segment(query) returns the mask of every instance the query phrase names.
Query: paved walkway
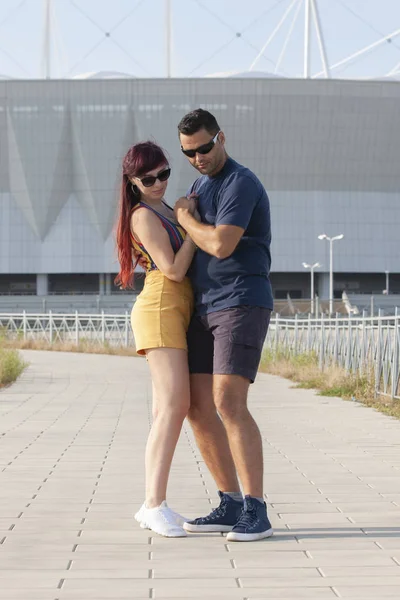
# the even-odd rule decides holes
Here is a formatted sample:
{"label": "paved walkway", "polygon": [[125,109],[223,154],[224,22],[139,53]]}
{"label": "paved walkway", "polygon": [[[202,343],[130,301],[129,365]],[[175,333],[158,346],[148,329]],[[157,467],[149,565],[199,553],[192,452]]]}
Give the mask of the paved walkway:
{"label": "paved walkway", "polygon": [[[140,529],[131,516],[143,500],[143,454],[149,426],[149,382],[145,359],[41,352],[23,352],[31,364],[19,382],[0,393],[0,600],[80,600],[161,598],[248,599],[312,599],[355,598],[375,600],[400,597],[400,422],[354,403],[318,397],[310,391],[291,389],[289,382],[261,374],[252,389],[251,407],[260,425],[265,445],[265,486],[276,537],[255,544],[228,543],[222,534],[192,535],[185,539],[167,540]],[[169,502],[175,509],[190,517],[205,513],[216,500],[216,489],[199,456],[189,427],[184,427],[171,475]]]}

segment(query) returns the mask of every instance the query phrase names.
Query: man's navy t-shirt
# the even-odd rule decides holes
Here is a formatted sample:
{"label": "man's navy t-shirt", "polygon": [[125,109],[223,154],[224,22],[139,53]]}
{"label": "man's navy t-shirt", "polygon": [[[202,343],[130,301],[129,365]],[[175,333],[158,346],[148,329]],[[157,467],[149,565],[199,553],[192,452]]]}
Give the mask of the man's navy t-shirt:
{"label": "man's navy t-shirt", "polygon": [[265,190],[258,178],[248,169],[228,158],[222,170],[215,176],[200,176],[189,190],[198,194],[198,209],[203,223],[215,226],[222,225],[233,225],[245,229],[244,233],[232,255],[224,259],[219,259],[198,248],[188,274],[191,280],[195,295],[195,314],[200,315],[242,305],[264,307],[272,310],[273,306],[272,292],[269,277],[271,258],[270,251],[271,233],[269,200]]}

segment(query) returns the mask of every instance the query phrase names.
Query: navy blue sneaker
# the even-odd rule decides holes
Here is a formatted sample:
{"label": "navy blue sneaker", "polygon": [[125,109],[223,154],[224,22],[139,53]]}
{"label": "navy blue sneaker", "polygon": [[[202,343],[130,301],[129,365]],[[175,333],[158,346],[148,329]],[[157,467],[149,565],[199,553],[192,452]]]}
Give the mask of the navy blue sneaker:
{"label": "navy blue sneaker", "polygon": [[243,501],[235,501],[228,495],[222,492],[218,491],[219,496],[221,500],[219,506],[212,510],[210,514],[205,517],[201,517],[184,523],[183,527],[186,531],[194,533],[201,532],[230,532],[238,520],[243,510]]}
{"label": "navy blue sneaker", "polygon": [[244,501],[243,510],[237,522],[227,536],[227,541],[254,541],[269,537],[273,535],[273,530],[267,515],[267,511],[265,502],[262,503],[256,499],[246,495]]}

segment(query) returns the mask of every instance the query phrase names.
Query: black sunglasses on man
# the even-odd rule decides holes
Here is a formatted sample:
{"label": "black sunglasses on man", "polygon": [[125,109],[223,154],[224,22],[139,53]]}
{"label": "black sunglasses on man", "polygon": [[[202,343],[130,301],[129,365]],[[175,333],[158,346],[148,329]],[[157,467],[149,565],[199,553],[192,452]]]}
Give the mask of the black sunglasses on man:
{"label": "black sunglasses on man", "polygon": [[220,130],[215,134],[211,141],[207,143],[202,145],[195,149],[184,149],[181,144],[181,150],[186,156],[190,158],[194,158],[195,157],[197,153],[203,155],[207,154],[212,150],[215,145],[216,141],[217,141]]}

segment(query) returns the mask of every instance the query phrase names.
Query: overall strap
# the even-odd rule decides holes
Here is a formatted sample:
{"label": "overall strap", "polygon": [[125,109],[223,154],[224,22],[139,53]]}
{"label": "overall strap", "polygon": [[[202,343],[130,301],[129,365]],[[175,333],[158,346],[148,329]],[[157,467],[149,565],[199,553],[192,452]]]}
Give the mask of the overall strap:
{"label": "overall strap", "polygon": [[143,203],[138,207],[144,207],[152,211],[161,221],[163,226],[167,231],[170,237],[172,245],[175,246],[175,251],[183,244],[184,238],[181,233],[177,225],[176,225],[169,219],[150,206]]}

